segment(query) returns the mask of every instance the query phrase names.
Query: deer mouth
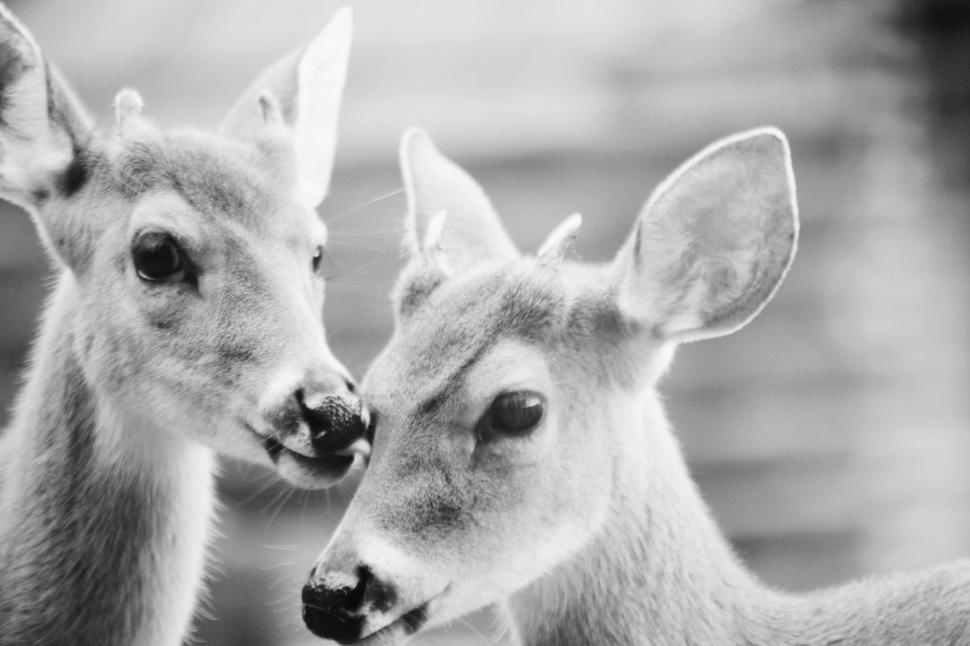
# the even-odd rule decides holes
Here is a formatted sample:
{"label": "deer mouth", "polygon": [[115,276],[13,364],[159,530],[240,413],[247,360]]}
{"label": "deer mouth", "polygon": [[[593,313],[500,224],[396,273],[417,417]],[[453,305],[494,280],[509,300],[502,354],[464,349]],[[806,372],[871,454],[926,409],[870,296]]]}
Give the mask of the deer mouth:
{"label": "deer mouth", "polygon": [[366,635],[355,637],[334,634],[332,625],[328,623],[318,622],[313,613],[308,613],[304,607],[304,620],[307,627],[316,636],[328,639],[333,639],[342,644],[351,644],[355,646],[393,646],[402,643],[413,636],[425,626],[430,616],[429,608],[436,597],[406,612],[390,623]]}
{"label": "deer mouth", "polygon": [[412,636],[424,627],[428,619],[428,607],[430,602],[426,602],[420,606],[409,611],[401,616],[390,624],[364,637],[358,642],[358,646],[374,646],[382,644],[397,644]]}
{"label": "deer mouth", "polygon": [[248,430],[255,435],[278,473],[292,485],[307,489],[327,488],[335,484],[351,470],[358,454],[364,455],[366,447],[358,446],[356,442],[336,453],[325,455],[309,455],[289,448],[274,437],[261,434],[247,425]]}

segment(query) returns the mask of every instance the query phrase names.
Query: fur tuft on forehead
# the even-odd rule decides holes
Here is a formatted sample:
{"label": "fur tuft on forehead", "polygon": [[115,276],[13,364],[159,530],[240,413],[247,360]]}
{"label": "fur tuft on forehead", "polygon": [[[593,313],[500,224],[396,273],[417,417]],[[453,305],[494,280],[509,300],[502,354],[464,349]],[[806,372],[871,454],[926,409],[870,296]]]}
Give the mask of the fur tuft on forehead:
{"label": "fur tuft on forehead", "polygon": [[396,283],[392,297],[395,313],[398,319],[406,318],[416,311],[441,284],[446,280],[447,276],[439,267],[421,262],[417,267],[413,264],[406,267]]}
{"label": "fur tuft on forehead", "polygon": [[457,330],[457,337],[517,337],[537,341],[556,334],[567,320],[568,308],[567,295],[555,273],[541,274],[524,270],[524,266],[513,265],[500,268],[494,267],[448,279],[431,271],[419,271],[405,274],[396,293],[396,305],[403,325],[416,331],[416,335],[454,336],[454,322],[459,319],[473,321],[474,329]]}
{"label": "fur tuft on forehead", "polygon": [[124,140],[116,158],[117,180],[129,199],[161,188],[178,192],[193,208],[203,213],[224,213],[235,217],[251,219],[271,209],[274,195],[282,195],[278,186],[279,179],[269,171],[258,148],[250,144],[232,141],[197,132],[153,133],[131,140]]}
{"label": "fur tuft on forehead", "polygon": [[557,280],[524,274],[516,277],[506,283],[497,317],[503,328],[512,331],[515,336],[535,341],[539,341],[560,331],[567,320],[567,295]]}
{"label": "fur tuft on forehead", "polygon": [[[426,298],[418,300],[413,310],[408,311],[401,302],[394,343],[395,351],[388,356],[385,368],[397,375],[393,380],[412,383],[415,389],[409,397],[415,401],[440,402],[447,393],[460,385],[467,371],[502,340],[515,339],[538,345],[555,343],[562,338],[568,319],[568,298],[557,277],[529,272],[525,261],[520,265],[488,268],[443,280]],[[418,274],[410,285],[402,287],[403,294],[413,291],[432,276]]]}

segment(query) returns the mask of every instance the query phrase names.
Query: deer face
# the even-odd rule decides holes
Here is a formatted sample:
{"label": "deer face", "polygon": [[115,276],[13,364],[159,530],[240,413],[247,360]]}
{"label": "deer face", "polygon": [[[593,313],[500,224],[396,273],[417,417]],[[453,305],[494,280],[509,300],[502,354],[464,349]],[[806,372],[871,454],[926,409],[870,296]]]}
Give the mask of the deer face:
{"label": "deer face", "polygon": [[313,633],[345,643],[396,643],[428,623],[436,623],[502,600],[565,563],[601,532],[613,502],[622,498],[625,478],[651,476],[620,468],[634,453],[651,450],[645,437],[630,431],[643,428],[643,393],[651,392],[677,341],[727,333],[749,321],[773,292],[792,258],[796,228],[786,145],[779,132],[765,129],[730,139],[701,153],[659,189],[613,264],[597,266],[562,262],[562,255],[580,222],[573,217],[552,233],[535,258],[521,258],[509,241],[480,189],[418,132],[404,139],[402,161],[410,202],[410,242],[413,256],[399,283],[396,298],[398,316],[394,337],[364,379],[363,392],[376,414],[372,461],[354,501],[304,587],[304,619]]}
{"label": "deer face", "polygon": [[10,16],[0,12],[0,47],[12,64],[4,66],[0,127],[0,191],[30,211],[51,254],[64,269],[80,313],[70,331],[78,358],[93,390],[108,409],[132,425],[184,434],[226,454],[273,465],[292,483],[308,487],[327,486],[345,473],[355,458],[348,448],[363,435],[367,421],[348,372],[330,353],[322,327],[324,284],[321,267],[327,229],[314,211],[327,189],[351,29],[349,13],[343,12],[305,49],[280,61],[254,83],[230,114],[219,134],[190,131],[162,131],[141,117],[141,99],[129,89],[117,95],[117,126],[108,134],[94,130],[82,108],[46,62],[28,34]]}
{"label": "deer face", "polygon": [[[405,632],[419,628],[425,615],[443,621],[479,607],[483,598],[501,599],[566,559],[595,533],[608,507],[614,483],[607,465],[616,444],[609,441],[613,420],[594,419],[600,412],[590,401],[609,397],[608,378],[597,369],[596,347],[584,344],[585,325],[570,321],[568,294],[554,275],[529,276],[532,263],[526,262],[440,286],[410,317],[369,373],[362,388],[378,418],[373,457],[339,540],[328,550],[327,567],[342,562],[344,569],[373,579],[362,587],[362,609],[372,608],[361,627],[346,621],[363,636],[394,623]],[[379,602],[390,580],[402,602],[385,608]],[[318,569],[313,580],[328,584],[328,572]]]}
{"label": "deer face", "polygon": [[[84,316],[78,319],[76,333],[90,379],[139,418],[191,435],[226,454],[250,460],[272,459],[283,474],[296,484],[319,486],[344,473],[354,456],[332,456],[363,434],[360,408],[349,373],[329,351],[322,325],[324,286],[321,264],[326,242],[326,229],[313,210],[279,189],[282,178],[259,149],[214,136],[186,133],[119,143],[123,147],[114,159],[104,159],[86,196],[93,212],[118,213],[91,230],[90,254],[81,258],[75,246],[72,261]],[[350,416],[344,428],[321,408],[328,405]],[[96,181],[113,182],[113,190],[99,190]]]}

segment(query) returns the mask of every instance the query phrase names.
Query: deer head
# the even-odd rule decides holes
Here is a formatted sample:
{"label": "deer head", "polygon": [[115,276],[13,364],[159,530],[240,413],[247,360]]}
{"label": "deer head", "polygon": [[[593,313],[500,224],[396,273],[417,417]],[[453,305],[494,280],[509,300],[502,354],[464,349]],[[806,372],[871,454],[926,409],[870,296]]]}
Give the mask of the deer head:
{"label": "deer head", "polygon": [[394,292],[397,318],[394,336],[366,375],[362,390],[376,417],[372,461],[353,502],[304,587],[304,619],[313,633],[342,642],[395,643],[428,623],[438,623],[501,600],[560,565],[600,533],[614,501],[623,496],[624,473],[637,473],[639,456],[648,451],[643,402],[660,407],[653,388],[679,342],[727,334],[748,322],[774,293],[793,258],[797,231],[793,180],[787,143],[781,132],[768,128],[735,135],[703,150],[662,183],[650,199],[612,263],[597,265],[572,263],[562,258],[580,223],[574,215],[554,231],[535,257],[518,254],[481,189],[469,176],[439,153],[426,134],[415,131],[404,136],[401,159],[409,202],[406,243],[411,258]]}
{"label": "deer head", "polygon": [[287,480],[303,486],[324,486],[343,475],[355,457],[346,451],[362,434],[367,422],[349,374],[328,348],[321,320],[324,292],[321,264],[328,231],[315,212],[327,191],[335,147],[337,119],[351,36],[351,13],[344,8],[309,45],[287,56],[263,73],[232,109],[219,133],[161,129],[142,115],[142,99],[133,90],[122,90],[115,99],[116,124],[101,132],[29,34],[5,8],[0,8],[0,195],[29,211],[52,259],[61,270],[61,285],[72,313],[69,335],[88,384],[106,413],[127,421],[126,428],[146,429],[130,445],[161,446],[146,440],[172,433],[192,438],[228,455],[274,465]]}

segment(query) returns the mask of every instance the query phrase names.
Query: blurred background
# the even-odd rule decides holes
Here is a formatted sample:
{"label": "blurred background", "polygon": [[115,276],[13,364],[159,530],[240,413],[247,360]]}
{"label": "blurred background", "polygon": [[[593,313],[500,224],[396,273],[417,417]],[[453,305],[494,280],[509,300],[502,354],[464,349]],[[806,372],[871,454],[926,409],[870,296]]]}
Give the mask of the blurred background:
{"label": "blurred background", "polygon": [[[404,205],[395,159],[398,136],[406,126],[421,124],[484,184],[521,248],[531,251],[560,219],[577,209],[586,216],[576,250],[581,258],[604,261],[617,249],[649,191],[677,164],[709,141],[733,131],[771,123],[791,136],[803,226],[799,255],[782,291],[758,319],[734,336],[684,347],[662,389],[694,472],[718,518],[747,562],[769,582],[795,590],[837,582],[850,576],[921,566],[970,553],[970,74],[970,6],[961,0],[680,0],[674,3],[640,0],[428,0],[417,2],[354,0],[356,33],[331,196],[320,209],[333,239],[326,321],[332,348],[359,376],[391,332],[387,295],[400,260],[398,233]],[[103,124],[109,124],[111,98],[122,85],[138,88],[146,98],[146,114],[166,126],[215,127],[236,96],[264,66],[314,35],[339,5],[335,1],[191,0],[7,0]],[[322,495],[291,491],[260,469],[227,464],[219,485],[226,507],[215,551],[219,564],[197,632],[198,642],[215,646],[293,646],[317,643],[302,626],[298,596],[303,579],[353,492],[353,483]],[[51,272],[25,213],[3,203],[0,215],[0,424],[5,422]],[[415,643],[505,644],[487,618],[478,617],[420,638]]]}

